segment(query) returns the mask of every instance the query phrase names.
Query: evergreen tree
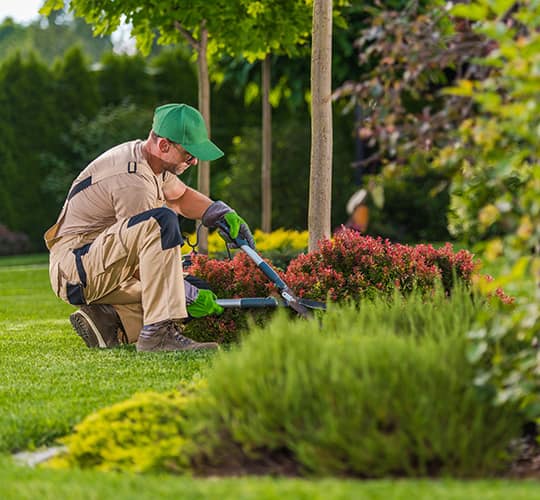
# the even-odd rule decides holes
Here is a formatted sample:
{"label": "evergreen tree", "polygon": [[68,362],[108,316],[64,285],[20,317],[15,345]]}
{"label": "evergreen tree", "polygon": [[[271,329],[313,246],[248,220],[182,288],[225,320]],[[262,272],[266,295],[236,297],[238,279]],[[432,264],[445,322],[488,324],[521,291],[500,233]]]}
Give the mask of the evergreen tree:
{"label": "evergreen tree", "polygon": [[101,63],[101,68],[98,74],[98,81],[103,104],[116,106],[124,102],[130,102],[144,106],[152,106],[155,102],[155,96],[152,85],[152,78],[148,71],[145,63],[145,59],[141,56],[118,55],[113,53],[108,53],[103,56]]}
{"label": "evergreen tree", "polygon": [[190,53],[185,49],[182,48],[173,50],[164,50],[150,61],[150,69],[153,75],[156,97],[158,103],[174,102],[185,103],[197,107],[197,71],[195,66],[190,61]]}
{"label": "evergreen tree", "polygon": [[0,25],[0,61],[7,59],[17,52],[26,55],[31,52],[35,52],[50,65],[57,57],[62,57],[67,50],[74,45],[79,44],[92,62],[98,62],[103,52],[111,52],[113,45],[110,36],[94,37],[90,26],[81,19],[72,17],[61,10],[53,12],[50,16],[41,18],[27,26],[16,23],[12,18],[6,18]]}
{"label": "evergreen tree", "polygon": [[2,166],[4,196],[11,195],[10,200],[6,201],[6,223],[11,229],[26,232],[37,245],[46,227],[50,222],[56,209],[55,205],[43,195],[41,183],[49,167],[44,160],[43,152],[59,150],[59,131],[62,130],[56,105],[55,82],[52,74],[45,65],[32,55],[25,61],[17,54],[3,64],[0,70],[0,108],[2,112],[0,116],[0,129],[10,129],[12,138],[7,156],[13,160]]}
{"label": "evergreen tree", "polygon": [[78,115],[88,118],[96,114],[100,107],[100,99],[97,82],[96,73],[90,70],[86,57],[79,45],[77,45],[68,50],[63,59],[56,63],[53,70],[56,76],[58,85],[57,89],[59,100],[59,110],[68,118],[75,119]]}
{"label": "evergreen tree", "polygon": [[13,146],[13,134],[7,122],[0,118],[0,134],[2,138],[0,142],[0,225],[4,225],[11,227],[16,218],[16,213],[13,202],[14,195],[9,191],[12,186],[12,182],[16,174],[16,165],[11,153]]}

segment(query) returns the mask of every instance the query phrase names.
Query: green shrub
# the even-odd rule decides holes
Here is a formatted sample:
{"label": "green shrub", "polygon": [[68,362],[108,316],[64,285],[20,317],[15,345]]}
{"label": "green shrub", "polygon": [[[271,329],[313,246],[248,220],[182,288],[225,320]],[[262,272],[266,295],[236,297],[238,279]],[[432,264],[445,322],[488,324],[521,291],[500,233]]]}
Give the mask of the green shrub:
{"label": "green shrub", "polygon": [[479,307],[466,292],[458,290],[447,300],[441,292],[428,304],[418,295],[386,301],[378,299],[359,308],[353,304],[332,307],[320,321],[291,321],[284,313],[277,316],[267,328],[254,331],[239,347],[217,359],[204,385],[192,386],[190,394],[142,394],[87,418],[66,441],[69,451],[58,464],[111,470],[193,472],[200,474],[263,473],[318,475],[349,475],[361,477],[449,475],[466,477],[488,475],[504,469],[509,459],[508,444],[521,431],[522,419],[513,403],[493,407],[490,400],[482,397],[473,386],[474,371],[465,356],[466,344],[465,331],[470,327]]}
{"label": "green shrub", "polygon": [[489,401],[480,399],[472,384],[474,373],[466,359],[464,333],[472,322],[474,308],[464,294],[457,293],[447,302],[440,296],[436,308],[419,300],[365,303],[358,311],[353,305],[331,309],[323,319],[321,330],[316,322],[292,322],[282,314],[266,328],[252,332],[240,349],[219,359],[208,378],[209,399],[200,407],[196,422],[207,431],[198,435],[199,444],[206,447],[205,454],[195,462],[204,470],[227,466],[248,471],[262,464],[269,470],[279,471],[292,466],[304,473],[322,475],[353,475],[363,477],[445,475],[474,476],[494,473],[506,465],[508,443],[520,432],[521,420],[512,404],[493,408]]}
{"label": "green shrub", "polygon": [[[447,92],[460,95],[469,100],[464,106],[474,107],[476,115],[461,124],[451,146],[441,151],[438,163],[459,168],[452,189],[450,228],[455,235],[473,242],[484,240],[484,257],[491,261],[501,256],[512,269],[491,285],[492,292],[506,281],[526,290],[513,304],[503,307],[497,316],[480,317],[478,323],[471,332],[471,360],[478,364],[477,384],[487,391],[497,391],[497,401],[517,401],[531,418],[540,418],[540,388],[539,365],[540,325],[540,210],[540,142],[537,137],[540,126],[540,80],[537,75],[540,64],[540,3],[529,0],[514,3],[511,8],[504,0],[476,0],[472,2],[456,4],[452,12],[474,26],[474,32],[486,38],[484,45],[493,49],[477,62],[490,72],[490,77],[482,80],[463,80]],[[527,283],[535,281],[536,291],[529,293]]]}
{"label": "green shrub", "polygon": [[186,470],[189,464],[190,439],[186,437],[186,407],[191,403],[194,395],[175,391],[163,394],[152,392],[140,393],[125,401],[103,409],[89,416],[75,427],[75,433],[64,439],[63,443],[67,446],[68,452],[54,460],[48,465],[59,468],[74,466],[85,468],[93,468],[104,471],[120,471],[143,472],[162,471],[177,472]]}

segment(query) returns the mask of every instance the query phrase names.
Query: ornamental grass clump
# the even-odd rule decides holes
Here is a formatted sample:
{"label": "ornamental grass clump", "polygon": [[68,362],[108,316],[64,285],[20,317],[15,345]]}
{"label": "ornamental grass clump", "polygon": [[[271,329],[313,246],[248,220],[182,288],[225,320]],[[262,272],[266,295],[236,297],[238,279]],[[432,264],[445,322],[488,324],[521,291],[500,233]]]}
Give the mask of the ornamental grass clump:
{"label": "ornamental grass clump", "polygon": [[350,475],[360,477],[452,475],[462,477],[491,475],[505,468],[509,460],[508,445],[519,434],[522,421],[514,405],[492,406],[490,401],[480,398],[473,386],[474,372],[465,357],[466,342],[464,333],[471,324],[475,309],[466,294],[460,292],[447,299],[439,295],[436,305],[418,318],[424,303],[420,296],[390,304],[380,298],[359,308],[353,304],[330,308],[320,328],[316,321],[292,321],[281,313],[267,328],[253,331],[240,348],[218,359],[208,378],[208,397],[197,418],[206,431],[197,437],[202,453],[193,461],[198,471],[213,473],[230,469],[240,472],[258,471],[315,475]]}

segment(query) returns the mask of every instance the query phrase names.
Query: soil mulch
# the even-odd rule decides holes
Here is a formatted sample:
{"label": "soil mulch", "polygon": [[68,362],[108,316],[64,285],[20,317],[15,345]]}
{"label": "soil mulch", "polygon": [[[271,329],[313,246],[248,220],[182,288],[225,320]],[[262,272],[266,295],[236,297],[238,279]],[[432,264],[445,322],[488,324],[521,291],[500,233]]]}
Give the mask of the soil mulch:
{"label": "soil mulch", "polygon": [[522,479],[529,478],[540,479],[540,445],[533,435],[523,438],[516,443],[517,453],[517,457],[512,464],[508,473],[509,477]]}

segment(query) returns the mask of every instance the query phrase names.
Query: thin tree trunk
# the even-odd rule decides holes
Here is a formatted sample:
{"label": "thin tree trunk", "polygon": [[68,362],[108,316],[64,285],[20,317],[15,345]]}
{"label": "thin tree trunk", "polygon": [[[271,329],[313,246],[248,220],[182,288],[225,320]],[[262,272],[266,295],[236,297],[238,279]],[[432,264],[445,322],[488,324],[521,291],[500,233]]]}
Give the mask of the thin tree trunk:
{"label": "thin tree trunk", "polygon": [[262,63],[262,160],[261,183],[262,205],[262,222],[261,227],[263,232],[271,232],[272,204],[272,179],[271,175],[272,157],[272,112],[269,98],[271,83],[271,63],[270,54],[267,54]]}
{"label": "thin tree trunk", "polygon": [[310,181],[308,224],[309,238],[309,251],[315,250],[319,241],[331,236],[331,199],[332,177],[332,148],[333,144],[332,125],[331,81],[332,43],[332,0],[314,0],[313,9],[312,49],[311,68],[311,94],[312,116],[311,139]]}
{"label": "thin tree trunk", "polygon": [[[207,56],[208,36],[208,32],[205,26],[206,22],[204,20],[201,24],[198,58],[198,104],[199,110],[204,118],[209,135],[211,130],[210,115],[210,87]],[[207,196],[210,196],[210,165],[208,161],[200,161],[198,165],[198,190]],[[202,225],[199,232],[199,242],[198,249],[201,254],[208,254],[208,229]],[[198,227],[203,224],[198,220]]]}

